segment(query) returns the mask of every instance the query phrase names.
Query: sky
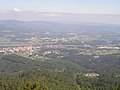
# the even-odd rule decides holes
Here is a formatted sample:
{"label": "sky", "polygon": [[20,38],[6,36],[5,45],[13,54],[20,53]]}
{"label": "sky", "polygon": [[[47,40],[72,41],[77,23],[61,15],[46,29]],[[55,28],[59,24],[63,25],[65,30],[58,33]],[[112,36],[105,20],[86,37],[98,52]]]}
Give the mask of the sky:
{"label": "sky", "polygon": [[70,22],[74,23],[85,22],[99,23],[116,24],[120,24],[120,0],[0,0],[0,20],[8,20],[8,19],[12,20],[37,21],[46,21],[63,22]]}
{"label": "sky", "polygon": [[0,11],[5,10],[23,11],[30,11],[47,12],[53,12],[70,13],[74,13],[91,14],[120,14],[120,0],[0,0]]}

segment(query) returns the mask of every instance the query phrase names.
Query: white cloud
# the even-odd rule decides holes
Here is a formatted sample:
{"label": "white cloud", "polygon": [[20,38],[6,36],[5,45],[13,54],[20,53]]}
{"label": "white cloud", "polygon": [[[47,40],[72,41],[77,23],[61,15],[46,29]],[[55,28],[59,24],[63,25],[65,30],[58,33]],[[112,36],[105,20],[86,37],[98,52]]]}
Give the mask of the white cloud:
{"label": "white cloud", "polygon": [[19,8],[13,8],[13,11],[18,12],[23,11]]}

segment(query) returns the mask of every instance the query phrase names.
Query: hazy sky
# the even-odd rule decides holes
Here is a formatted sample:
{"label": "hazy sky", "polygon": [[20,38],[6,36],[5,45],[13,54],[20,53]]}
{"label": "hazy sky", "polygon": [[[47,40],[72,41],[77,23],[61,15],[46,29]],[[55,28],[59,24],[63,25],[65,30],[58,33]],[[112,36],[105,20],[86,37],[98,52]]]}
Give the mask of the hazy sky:
{"label": "hazy sky", "polygon": [[11,10],[20,11],[24,10],[28,11],[28,10],[44,12],[62,12],[79,13],[96,14],[120,14],[120,0],[0,0],[0,10]]}
{"label": "hazy sky", "polygon": [[9,19],[16,20],[41,21],[47,21],[64,22],[85,22],[101,23],[116,24],[120,24],[120,0],[0,0],[0,20],[4,20]]}

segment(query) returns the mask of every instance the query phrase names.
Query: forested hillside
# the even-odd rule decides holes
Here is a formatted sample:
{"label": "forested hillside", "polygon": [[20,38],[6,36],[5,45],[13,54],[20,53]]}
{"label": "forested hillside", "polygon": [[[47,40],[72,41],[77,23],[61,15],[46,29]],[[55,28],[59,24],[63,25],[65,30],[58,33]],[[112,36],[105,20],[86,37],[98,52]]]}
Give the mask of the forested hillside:
{"label": "forested hillside", "polygon": [[[12,54],[10,55],[1,55],[0,66],[1,75],[0,76],[0,86],[1,90],[119,90],[120,82],[120,78],[119,74],[111,74],[111,70],[112,70],[116,69],[114,67],[110,68],[110,66],[117,62],[111,62],[114,60],[118,61],[117,60],[115,55],[111,56],[106,56],[106,62],[102,56],[101,59],[103,58],[103,61],[97,62],[95,63],[97,64],[95,65],[103,63],[102,64],[103,67],[98,67],[92,70],[99,70],[95,72],[101,73],[99,77],[87,77],[86,78],[85,73],[90,72],[88,68],[84,66],[87,66],[92,69],[91,64],[89,64],[85,62],[79,65],[79,63],[69,61],[61,60],[49,59],[44,61],[40,60],[35,60]],[[106,66],[108,59],[109,59],[111,63],[109,66]],[[103,73],[100,69],[103,69],[104,71]],[[106,73],[108,72],[105,70],[110,70],[110,72]],[[85,57],[81,59],[84,60],[85,58]],[[117,66],[116,70],[118,68]],[[87,61],[87,56],[86,59]],[[118,69],[117,72],[119,71]],[[9,76],[8,74],[9,72]]]}

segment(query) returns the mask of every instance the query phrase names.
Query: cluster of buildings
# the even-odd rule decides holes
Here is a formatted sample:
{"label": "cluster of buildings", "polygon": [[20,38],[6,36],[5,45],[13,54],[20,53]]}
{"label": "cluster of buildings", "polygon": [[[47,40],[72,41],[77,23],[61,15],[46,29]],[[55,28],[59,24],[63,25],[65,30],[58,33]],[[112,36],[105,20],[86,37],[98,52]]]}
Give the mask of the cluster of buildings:
{"label": "cluster of buildings", "polygon": [[97,48],[100,49],[114,49],[119,50],[120,48],[120,47],[110,46],[101,46]]}
{"label": "cluster of buildings", "polygon": [[13,47],[9,48],[1,48],[0,51],[1,54],[10,53],[18,53],[31,55],[35,49],[35,47],[31,46],[23,46],[19,47],[15,47],[11,48]]}
{"label": "cluster of buildings", "polygon": [[63,38],[59,37],[45,37],[41,38],[33,37],[31,39],[32,42],[56,42],[54,43],[59,42],[66,42],[72,40],[77,40],[81,37],[77,36],[69,36],[67,37],[61,37]]}
{"label": "cluster of buildings", "polygon": [[89,77],[99,77],[101,75],[97,73],[87,73],[85,74],[84,75],[84,76]]}
{"label": "cluster of buildings", "polygon": [[[42,48],[45,49],[43,48],[48,49],[59,49],[57,48],[61,49],[59,48],[65,48],[65,46],[61,45],[49,45],[39,46],[35,46],[30,45],[26,46],[22,46],[14,47],[0,48],[0,54],[3,54],[1,55],[11,53],[23,54],[28,55],[32,55],[35,50]],[[52,53],[51,51],[47,51],[43,53],[44,55]]]}

